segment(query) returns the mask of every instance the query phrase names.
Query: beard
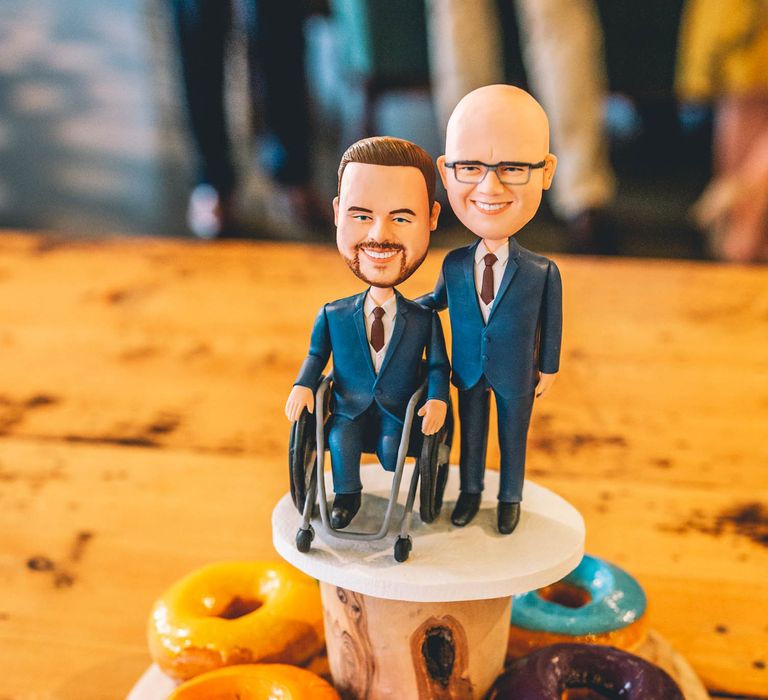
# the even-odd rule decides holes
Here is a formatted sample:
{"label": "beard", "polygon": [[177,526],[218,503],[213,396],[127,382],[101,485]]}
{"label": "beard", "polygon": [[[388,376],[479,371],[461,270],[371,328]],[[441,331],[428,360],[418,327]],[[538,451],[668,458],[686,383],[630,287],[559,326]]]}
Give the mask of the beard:
{"label": "beard", "polygon": [[[355,246],[353,257],[348,257],[342,254],[343,258],[352,272],[360,279],[371,286],[378,287],[395,287],[410,277],[423,262],[428,252],[428,248],[419,259],[411,263],[407,260],[405,247],[398,243],[371,241],[365,241]],[[360,262],[361,248],[382,251],[390,251],[395,250],[401,253],[400,266],[393,279],[384,281],[375,281],[370,279],[361,268]]]}

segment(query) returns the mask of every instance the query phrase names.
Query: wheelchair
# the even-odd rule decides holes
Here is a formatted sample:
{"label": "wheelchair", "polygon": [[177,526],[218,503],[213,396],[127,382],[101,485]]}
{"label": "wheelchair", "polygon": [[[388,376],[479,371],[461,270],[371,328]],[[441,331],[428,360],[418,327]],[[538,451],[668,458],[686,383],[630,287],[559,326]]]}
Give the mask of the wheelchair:
{"label": "wheelchair", "polygon": [[[315,411],[312,415],[305,409],[298,420],[292,425],[289,446],[289,466],[290,490],[293,503],[302,516],[302,523],[296,535],[296,548],[303,553],[309,552],[315,534],[311,520],[318,510],[323,531],[333,537],[340,539],[371,541],[383,539],[389,531],[400,493],[406,457],[414,457],[416,461],[398,534],[394,543],[394,557],[397,562],[406,562],[412,548],[412,539],[409,534],[417,488],[419,492],[419,514],[423,523],[432,523],[440,514],[443,497],[449,473],[449,458],[453,437],[453,415],[450,398],[445,423],[437,433],[427,436],[420,431],[421,420],[414,420],[416,410],[426,389],[426,383],[422,384],[411,397],[407,405],[392,484],[384,518],[378,530],[374,532],[359,532],[334,529],[331,524],[324,475],[325,455],[330,422],[330,387],[333,376],[322,377],[315,395]],[[363,453],[375,453],[376,436],[370,436],[364,445]]]}

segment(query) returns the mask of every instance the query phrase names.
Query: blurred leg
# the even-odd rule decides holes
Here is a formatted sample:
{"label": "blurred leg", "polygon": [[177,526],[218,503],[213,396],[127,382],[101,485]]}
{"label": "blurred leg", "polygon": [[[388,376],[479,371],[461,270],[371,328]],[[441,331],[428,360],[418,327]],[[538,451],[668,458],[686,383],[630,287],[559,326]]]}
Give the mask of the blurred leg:
{"label": "blurred leg", "polygon": [[309,127],[310,121],[304,63],[305,51],[303,28],[304,13],[302,0],[245,0],[245,21],[248,38],[248,53],[252,95],[262,93],[259,102],[263,107],[266,126],[273,141],[265,158],[267,166],[276,182],[286,185],[306,185],[310,178]]}
{"label": "blurred leg", "polygon": [[172,0],[173,17],[177,36],[188,116],[198,162],[198,182],[211,185],[222,197],[228,196],[234,188],[235,176],[227,134],[223,87],[224,63],[224,48],[231,18],[231,8],[227,0]]}
{"label": "blurred leg", "polygon": [[427,20],[432,90],[440,126],[444,130],[451,113],[457,103],[464,95],[481,86],[503,82],[504,78],[499,20],[495,0],[426,0]]}
{"label": "blurred leg", "polygon": [[604,131],[602,109],[607,87],[603,49],[603,38],[594,0],[515,0],[526,67],[533,93],[541,102],[549,118],[554,152],[558,157],[558,165],[552,191],[554,208],[560,217],[571,219],[587,210],[603,208],[614,195],[615,184]]}
{"label": "blurred leg", "polygon": [[718,102],[715,135],[715,166],[717,187],[732,188],[731,202],[724,200],[723,225],[718,253],[725,259],[737,262],[747,262],[765,259],[766,241],[768,237],[768,96],[739,97],[724,97]]}

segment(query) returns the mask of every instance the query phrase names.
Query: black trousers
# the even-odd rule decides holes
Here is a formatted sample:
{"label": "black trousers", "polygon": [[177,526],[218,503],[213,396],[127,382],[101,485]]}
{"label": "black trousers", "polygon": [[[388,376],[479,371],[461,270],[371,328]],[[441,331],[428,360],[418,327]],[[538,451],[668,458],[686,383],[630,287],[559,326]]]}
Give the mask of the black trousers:
{"label": "black trousers", "polygon": [[[263,120],[269,133],[269,146],[262,160],[276,182],[288,185],[303,185],[309,181],[309,120],[304,61],[303,13],[301,0],[240,0],[248,46],[249,85],[252,98],[258,95],[263,106]],[[224,55],[233,13],[230,0],[171,0],[180,57],[187,111],[198,162],[198,182],[210,184],[225,196],[234,189],[236,178],[231,145],[227,132],[224,99]]]}

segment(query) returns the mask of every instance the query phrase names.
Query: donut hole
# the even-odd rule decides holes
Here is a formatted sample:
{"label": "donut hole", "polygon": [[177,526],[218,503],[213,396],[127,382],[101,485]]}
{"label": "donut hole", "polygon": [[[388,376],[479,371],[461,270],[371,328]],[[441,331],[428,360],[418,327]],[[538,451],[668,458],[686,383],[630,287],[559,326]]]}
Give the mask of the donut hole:
{"label": "donut hole", "polygon": [[250,598],[243,598],[239,596],[234,596],[222,610],[214,616],[229,620],[237,619],[249,614],[257,610],[262,606],[262,602],[256,599]]}
{"label": "donut hole", "polygon": [[[580,608],[591,602],[592,597],[588,590],[576,585],[562,581],[560,581],[538,590],[537,593],[541,598],[549,602],[565,607],[575,609]],[[604,696],[596,696],[601,698]]]}

